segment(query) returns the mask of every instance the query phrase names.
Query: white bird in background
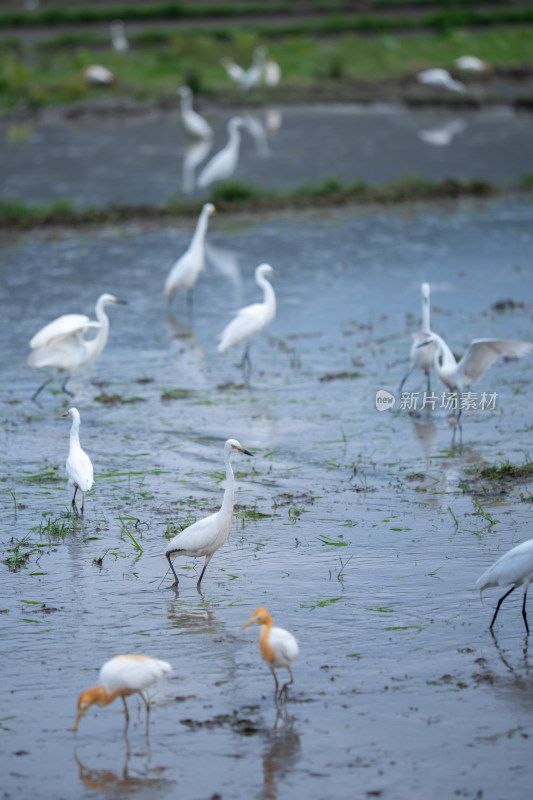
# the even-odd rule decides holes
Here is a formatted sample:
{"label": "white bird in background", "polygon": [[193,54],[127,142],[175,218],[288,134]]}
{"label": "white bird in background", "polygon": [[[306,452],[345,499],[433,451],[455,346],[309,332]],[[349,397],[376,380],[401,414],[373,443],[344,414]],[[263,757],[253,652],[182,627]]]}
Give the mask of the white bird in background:
{"label": "white bird in background", "polygon": [[281,69],[278,63],[270,56],[266,60],[264,70],[264,82],[267,87],[275,87],[280,83],[281,77]]}
{"label": "white bird in background", "polygon": [[483,72],[488,71],[489,67],[487,63],[475,56],[467,55],[463,55],[454,60],[454,64],[457,68],[463,71],[474,72]]}
{"label": "white bird in background", "polygon": [[[399,390],[400,395],[407,379],[415,369],[420,369],[424,371],[427,379],[427,392],[430,393],[430,373],[433,363],[435,351],[435,345],[431,342],[427,343],[428,338],[431,334],[430,323],[430,288],[429,283],[425,282],[421,284],[422,306],[422,326],[420,330],[412,334],[413,342],[410,351],[410,368],[400,383]],[[420,344],[426,344],[422,348]]]}
{"label": "white bird in background", "polygon": [[273,621],[267,609],[262,607],[255,610],[251,618],[241,626],[241,631],[254,623],[260,626],[259,641],[260,652],[262,657],[267,663],[270,668],[275,681],[275,697],[278,693],[279,685],[275,670],[281,668],[287,669],[291,679],[284,684],[279,692],[280,696],[293,682],[291,663],[298,657],[299,649],[295,637],[285,629],[273,626]]}
{"label": "white bird in background", "polygon": [[167,277],[164,290],[167,300],[170,300],[175,292],[183,289],[188,290],[188,302],[192,304],[192,292],[200,271],[204,268],[205,240],[209,217],[215,213],[215,206],[211,203],[204,203],[197,222],[196,228],[188,248],[185,252],[175,263]]}
{"label": "white bird in background", "polygon": [[[91,490],[93,483],[93,467],[90,458],[81,447],[79,438],[80,416],[78,409],[73,407],[61,416],[66,417],[71,416],[72,420],[72,425],[70,435],[69,453],[66,462],[66,471],[69,481],[74,487],[74,495],[72,501],[72,506],[77,517],[83,516],[84,510],[85,493]],[[76,503],[76,494],[79,489],[82,494],[81,514],[78,510]]]}
{"label": "white bird in background", "polygon": [[124,53],[129,49],[129,43],[125,33],[124,23],[120,20],[116,20],[110,23],[110,29],[113,49],[117,52]]}
{"label": "white bird in background", "polygon": [[276,311],[276,299],[273,287],[265,278],[275,273],[273,269],[269,264],[262,264],[255,268],[255,280],[259,287],[263,289],[263,302],[250,305],[243,308],[236,312],[235,318],[228,324],[219,337],[218,352],[223,353],[232,347],[245,343],[245,349],[241,363],[241,368],[246,366],[246,362],[251,370],[251,363],[249,352],[251,341],[256,334],[263,329],[274,319]]}
{"label": "white bird in background", "polygon": [[479,577],[476,583],[476,588],[481,592],[487,588],[512,584],[511,588],[499,599],[496,609],[489,627],[491,631],[503,600],[519,586],[524,585],[524,594],[522,608],[522,615],[528,635],[529,630],[526,612],[526,601],[529,584],[533,581],[533,538],[518,545],[503,555]]}
{"label": "white bird in background", "polygon": [[224,446],[224,458],[226,477],[226,485],[222,505],[218,512],[197,521],[175,536],[166,547],[165,554],[175,579],[173,586],[178,586],[179,581],[172,562],[177,556],[182,556],[198,558],[205,557],[204,565],[197,584],[199,590],[206,568],[215,552],[226,543],[229,537],[232,523],[234,499],[234,475],[231,465],[231,458],[234,452],[239,452],[249,456],[254,455],[247,450],[235,439],[228,439]]}
{"label": "white bird in background", "polygon": [[[533,352],[533,344],[529,342],[509,340],[489,339],[474,339],[459,362],[457,362],[454,355],[444,340],[436,333],[430,331],[427,342],[433,342],[435,347],[434,360],[434,367],[438,376],[451,392],[459,395],[469,389],[472,383],[479,379],[500,356],[517,359]],[[460,406],[457,421],[461,430],[461,422],[462,406]],[[423,343],[418,346],[422,349],[429,345]]]}
{"label": "white bird in background", "polygon": [[263,77],[265,72],[265,59],[267,51],[265,47],[260,45],[254,49],[252,64],[248,70],[242,69],[233,59],[226,57],[221,60],[221,63],[225,68],[230,78],[242,89],[246,91],[259,84]]}
{"label": "white bird in background", "polygon": [[212,129],[205,119],[193,109],[193,93],[189,86],[181,86],[178,90],[181,100],[181,120],[184,128],[187,133],[194,138],[203,139],[210,139],[213,135]]}
{"label": "white bird in background", "polygon": [[129,714],[125,698],[130,695],[136,693],[140,695],[146,707],[146,732],[148,732],[150,705],[142,691],[172,671],[172,666],[167,662],[143,655],[118,655],[105,663],[100,670],[99,677],[100,685],[82,692],[78,700],[78,713],[73,732],[77,730],[80,720],[91,705],[106,706],[118,697],[122,697],[126,719],[126,730],[129,723]]}
{"label": "white bird in background", "polygon": [[[30,341],[31,352],[26,361],[26,365],[38,368],[54,368],[58,372],[68,373],[62,385],[63,392],[72,395],[66,387],[67,382],[74,371],[79,367],[95,360],[105,347],[109,330],[109,320],[104,310],[107,305],[116,304],[125,304],[125,301],[119,301],[112,294],[104,293],[98,299],[95,307],[96,321],[91,321],[88,316],[77,314],[67,314],[61,316],[41,329]],[[32,397],[34,401],[39,393],[53,379],[53,375],[39,387]],[[91,329],[97,330],[96,337],[87,340],[84,335]]]}
{"label": "white bird in background", "polygon": [[449,121],[439,128],[418,131],[418,137],[427,144],[443,147],[447,146],[451,143],[455,136],[465,130],[466,124],[463,120],[458,119]]}
{"label": "white bird in background", "polygon": [[244,123],[254,142],[257,154],[261,157],[266,158],[269,154],[269,147],[267,133],[266,129],[260,119],[255,115],[248,113],[244,116]]}
{"label": "white bird in background", "polygon": [[416,78],[420,83],[448,89],[452,91],[463,93],[466,92],[466,87],[464,83],[453,78],[448,71],[442,68],[432,68],[417,73]]}
{"label": "white bird in background", "polygon": [[204,188],[215,182],[225,180],[233,175],[236,169],[238,163],[240,142],[240,126],[245,124],[244,118],[239,117],[233,117],[227,122],[228,141],[225,147],[217,153],[213,157],[205,166],[200,173],[197,180],[198,187]]}
{"label": "white bird in background", "polygon": [[208,138],[191,142],[186,146],[182,169],[182,187],[185,194],[194,191],[196,179],[194,174],[197,166],[207,157],[212,147],[212,139]]}
{"label": "white bird in background", "polygon": [[112,84],[115,80],[115,75],[107,68],[101,65],[90,65],[83,70],[83,74],[87,81],[92,84],[95,85],[103,86]]}
{"label": "white bird in background", "polygon": [[223,65],[232,81],[240,85],[247,72],[232,59],[228,57],[222,58],[220,63]]}

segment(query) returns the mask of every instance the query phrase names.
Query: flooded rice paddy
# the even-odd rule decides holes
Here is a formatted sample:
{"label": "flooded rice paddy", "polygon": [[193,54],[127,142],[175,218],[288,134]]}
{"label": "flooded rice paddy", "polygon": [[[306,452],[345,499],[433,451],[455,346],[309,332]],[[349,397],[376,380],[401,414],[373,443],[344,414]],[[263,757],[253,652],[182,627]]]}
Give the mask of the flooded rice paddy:
{"label": "flooded rice paddy", "polygon": [[[407,366],[411,332],[419,327],[421,280],[432,283],[432,325],[460,353],[475,336],[531,338],[533,203],[511,198],[504,201],[276,215],[259,219],[214,217],[209,227],[210,259],[196,286],[192,316],[180,295],[167,315],[162,290],[167,271],[190,240],[191,223],[25,234],[5,239],[0,258],[3,354],[1,481],[3,701],[2,705],[3,797],[271,798],[524,798],[530,793],[533,700],[530,658],[517,592],[502,606],[493,640],[487,628],[500,590],[488,590],[482,603],[472,586],[482,571],[508,548],[531,536],[531,482],[480,479],[482,464],[527,464],[531,458],[532,360],[496,363],[473,389],[498,394],[495,410],[464,413],[463,447],[450,448],[451,433],[446,410],[379,412],[374,403],[379,388],[395,393]],[[112,308],[108,346],[90,372],[74,374],[70,401],[53,382],[34,404],[29,397],[44,376],[23,368],[29,338],[45,323],[64,312],[91,313],[101,291],[111,291],[129,305]],[[222,445],[233,436],[256,455],[235,459],[237,507],[230,541],[212,558],[199,593],[196,588],[201,562],[178,560],[179,594],[171,588],[164,552],[168,533],[218,507],[223,491]],[[99,666],[112,655],[142,652],[172,662],[174,673],[153,691],[149,740],[144,737],[144,708],[133,699],[127,740],[120,702],[87,713],[74,737],[77,694],[97,683]],[[241,353],[216,355],[216,338],[235,308],[258,298],[252,269],[264,260],[276,267],[277,319],[252,346],[253,373],[247,386],[237,365]],[[240,628],[259,604],[296,635],[301,649],[287,703],[275,706],[271,673],[259,657],[255,632]],[[64,474],[70,424],[60,416],[72,404],[82,413],[81,442],[95,465],[95,484],[80,522],[68,516],[71,493]],[[413,374],[404,389],[423,392],[423,375]]]}
{"label": "flooded rice paddy", "polygon": [[[409,109],[401,105],[338,105],[299,106],[232,112],[245,119],[237,164],[232,178],[268,190],[284,191],[334,178],[346,183],[362,181],[380,185],[410,175],[435,180],[451,178],[462,180],[483,179],[501,187],[518,183],[530,169],[533,159],[533,115],[502,106],[458,111],[448,108]],[[165,205],[171,198],[206,194],[195,185],[203,166],[226,144],[229,112],[214,111],[206,115],[214,130],[213,142],[188,143],[179,124],[179,113],[115,114],[95,111],[81,115],[67,123],[54,112],[44,113],[36,123],[1,124],[0,135],[6,145],[0,149],[0,199],[18,200],[29,204],[44,204],[56,199],[68,199],[77,207],[125,204]]]}

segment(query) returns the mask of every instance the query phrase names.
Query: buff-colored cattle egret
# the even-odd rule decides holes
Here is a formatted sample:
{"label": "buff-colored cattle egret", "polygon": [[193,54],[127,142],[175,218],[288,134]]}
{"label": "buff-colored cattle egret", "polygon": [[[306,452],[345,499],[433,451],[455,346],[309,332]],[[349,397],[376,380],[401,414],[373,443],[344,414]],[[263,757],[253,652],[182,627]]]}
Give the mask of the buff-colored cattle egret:
{"label": "buff-colored cattle egret", "polygon": [[255,280],[259,287],[263,289],[263,302],[250,305],[243,308],[236,312],[235,318],[228,324],[219,337],[218,352],[223,353],[232,347],[244,343],[245,348],[240,367],[245,368],[246,363],[251,370],[251,362],[249,354],[250,345],[254,336],[271,322],[275,316],[276,310],[276,300],[274,290],[265,277],[274,274],[273,268],[268,264],[262,264],[255,268]]}
{"label": "buff-colored cattle egret", "polygon": [[422,326],[420,330],[412,334],[413,341],[410,351],[410,368],[402,380],[399,389],[400,395],[407,379],[415,369],[420,369],[424,371],[427,381],[427,392],[430,393],[430,371],[433,364],[435,345],[431,342],[427,343],[425,347],[420,347],[421,343],[426,343],[430,334],[430,286],[427,282],[421,283],[422,307]]}
{"label": "buff-colored cattle egret", "polygon": [[[91,321],[88,316],[77,314],[67,314],[61,316],[41,329],[30,341],[31,352],[26,361],[26,365],[38,368],[54,368],[58,373],[63,372],[68,373],[62,385],[63,391],[73,396],[66,388],[66,384],[73,372],[79,367],[95,360],[106,346],[109,329],[109,320],[104,310],[106,306],[114,304],[125,304],[125,301],[119,301],[112,294],[101,294],[96,303],[95,310],[97,321]],[[31,398],[35,400],[39,393],[53,378],[53,375],[39,387]],[[96,330],[96,335],[90,339],[85,338],[85,333],[91,330]]]}
{"label": "buff-colored cattle egret", "polygon": [[125,33],[125,28],[124,23],[120,20],[115,20],[110,23],[110,29],[113,49],[117,52],[124,53],[129,49],[129,43]]}
{"label": "buff-colored cattle egret", "polygon": [[[84,508],[85,494],[92,488],[93,482],[93,467],[90,458],[81,447],[79,438],[80,416],[78,409],[72,406],[62,417],[72,417],[72,423],[70,435],[69,453],[66,462],[66,471],[69,481],[74,487],[74,495],[72,501],[72,506],[77,517],[84,515]],[[82,494],[81,513],[79,512],[75,501],[78,489]]]}
{"label": "buff-colored cattle egret", "polygon": [[466,87],[464,83],[453,78],[449,72],[442,68],[432,68],[417,73],[416,78],[420,83],[442,88],[461,93],[466,92]]}
{"label": "buff-colored cattle egret", "polygon": [[232,523],[234,499],[234,475],[231,465],[231,458],[234,452],[239,452],[249,456],[254,455],[247,450],[235,439],[228,439],[224,446],[224,458],[226,477],[226,485],[223,500],[221,507],[217,512],[197,521],[175,536],[166,547],[165,554],[175,579],[173,586],[178,586],[179,581],[172,562],[178,556],[192,557],[196,558],[205,557],[205,562],[196,586],[199,589],[206,568],[215,552],[226,543],[229,537]]}
{"label": "buff-colored cattle egret", "polygon": [[224,148],[214,155],[210,161],[206,164],[200,172],[197,179],[197,186],[200,188],[205,188],[211,184],[220,181],[225,180],[231,177],[235,171],[238,163],[240,143],[241,138],[240,131],[240,126],[245,124],[244,118],[239,117],[233,117],[227,122],[228,140]]}
{"label": "buff-colored cattle egret", "polygon": [[91,705],[106,706],[118,697],[122,697],[126,719],[126,729],[129,723],[129,715],[125,697],[135,693],[139,694],[144,702],[147,713],[146,724],[148,728],[150,706],[142,691],[172,670],[171,665],[167,662],[143,655],[119,655],[106,662],[102,667],[99,674],[100,685],[82,692],[78,700],[78,715],[73,729],[75,733],[83,715]]}
{"label": "buff-colored cattle egret", "polygon": [[529,630],[526,612],[526,601],[529,584],[533,581],[533,538],[516,546],[502,556],[480,576],[476,583],[476,588],[481,592],[487,588],[512,584],[511,588],[499,599],[496,609],[489,627],[491,631],[503,600],[519,586],[524,585],[524,594],[522,608],[522,615],[528,635]]}
{"label": "buff-colored cattle egret", "polygon": [[294,682],[290,664],[298,657],[299,649],[295,637],[285,629],[273,626],[273,621],[267,609],[262,607],[255,610],[251,618],[241,626],[241,631],[254,623],[260,626],[259,639],[259,645],[262,658],[266,661],[272,672],[275,682],[275,696],[278,692],[279,685],[275,670],[281,668],[287,669],[291,679],[283,685],[279,694],[287,691],[287,687]]}
{"label": "buff-colored cattle egret", "polygon": [[187,134],[194,138],[201,139],[210,139],[213,135],[212,129],[205,119],[193,109],[193,93],[189,86],[181,86],[178,90],[181,100],[181,118],[182,124]]}
{"label": "buff-colored cattle egret", "polygon": [[164,292],[169,301],[175,292],[183,289],[188,290],[188,301],[192,303],[192,292],[199,274],[204,267],[205,249],[205,238],[207,230],[209,217],[215,213],[215,206],[211,203],[204,203],[197,222],[196,228],[188,248],[185,252],[175,263],[167,277]]}

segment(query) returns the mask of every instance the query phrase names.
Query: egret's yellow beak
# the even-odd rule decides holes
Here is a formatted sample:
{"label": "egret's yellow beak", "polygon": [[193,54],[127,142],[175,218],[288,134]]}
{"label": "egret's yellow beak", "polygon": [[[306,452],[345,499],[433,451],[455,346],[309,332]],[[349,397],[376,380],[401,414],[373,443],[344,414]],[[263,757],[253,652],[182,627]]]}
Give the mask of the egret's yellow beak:
{"label": "egret's yellow beak", "polygon": [[252,616],[252,618],[242,625],[240,630],[243,630],[255,622],[255,620]]}
{"label": "egret's yellow beak", "polygon": [[80,709],[76,720],[73,729],[74,734],[77,730],[80,721],[84,714],[86,710],[87,709]]}
{"label": "egret's yellow beak", "polygon": [[67,413],[64,413],[60,416],[64,417],[68,417],[69,416],[69,412],[65,412]]}

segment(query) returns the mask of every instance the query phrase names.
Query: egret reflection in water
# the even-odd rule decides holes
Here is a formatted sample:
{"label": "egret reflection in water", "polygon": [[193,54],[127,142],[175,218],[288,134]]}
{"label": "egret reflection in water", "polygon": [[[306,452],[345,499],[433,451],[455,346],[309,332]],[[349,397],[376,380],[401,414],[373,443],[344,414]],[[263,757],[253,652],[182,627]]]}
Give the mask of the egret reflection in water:
{"label": "egret reflection in water", "polygon": [[183,161],[182,172],[182,191],[187,194],[193,192],[196,186],[196,182],[195,169],[206,159],[212,148],[212,139],[204,139],[187,144]]}
{"label": "egret reflection in water", "polygon": [[262,758],[263,774],[263,788],[259,795],[262,800],[276,800],[278,793],[278,784],[283,779],[294,769],[301,756],[301,742],[299,733],[294,729],[294,718],[285,712],[279,705],[276,710],[276,720],[272,729],[268,734]]}
{"label": "egret reflection in water", "polygon": [[234,290],[234,302],[239,306],[242,302],[242,277],[240,263],[236,251],[226,246],[216,245],[211,242],[206,242],[205,247],[205,255],[210,266],[218,273],[230,281]]}
{"label": "egret reflection in water", "polygon": [[443,125],[437,128],[421,130],[417,133],[420,140],[428,144],[439,147],[446,147],[453,141],[454,137],[465,130],[466,124],[464,120],[460,119],[455,119],[447,122]]}

